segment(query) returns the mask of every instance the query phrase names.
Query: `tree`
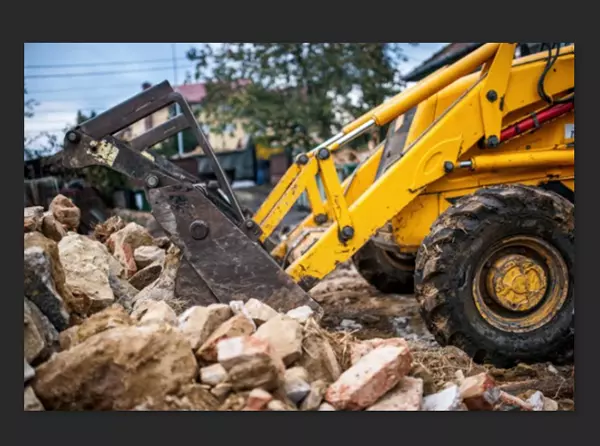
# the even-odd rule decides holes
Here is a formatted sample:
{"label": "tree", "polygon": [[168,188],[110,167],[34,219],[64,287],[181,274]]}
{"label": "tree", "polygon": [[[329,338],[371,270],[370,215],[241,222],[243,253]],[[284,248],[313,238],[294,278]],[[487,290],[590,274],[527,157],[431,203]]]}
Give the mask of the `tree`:
{"label": "tree", "polygon": [[405,60],[402,44],[285,43],[281,44],[223,44],[217,47],[208,44],[188,52],[188,58],[197,62],[195,77],[207,83],[207,95],[203,103],[204,112],[213,131],[222,133],[228,124],[235,120],[243,122],[246,131],[257,137],[275,140],[285,146],[308,148],[338,132],[345,123],[383,102],[387,98],[399,92],[403,86],[396,68],[398,61]]}
{"label": "tree", "polygon": [[[48,132],[40,132],[32,136],[28,136],[24,135],[24,159],[35,159],[47,155],[56,151],[58,145],[56,136]],[[40,104],[34,99],[28,96],[28,92],[26,88],[24,88],[24,119],[31,118],[35,116],[35,107]]]}

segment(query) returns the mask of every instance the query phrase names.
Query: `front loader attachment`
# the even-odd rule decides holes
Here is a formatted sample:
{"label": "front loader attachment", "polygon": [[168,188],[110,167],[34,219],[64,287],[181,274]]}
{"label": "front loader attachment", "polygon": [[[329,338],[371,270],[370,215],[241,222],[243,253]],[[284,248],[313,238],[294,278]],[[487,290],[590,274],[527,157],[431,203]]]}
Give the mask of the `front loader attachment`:
{"label": "front loader attachment", "polygon": [[[144,183],[146,194],[156,220],[174,244],[181,249],[183,257],[176,282],[176,294],[197,304],[226,303],[235,300],[259,299],[279,311],[285,311],[305,304],[320,312],[320,306],[288,276],[272,258],[259,241],[261,230],[240,206],[211,146],[199,126],[192,111],[184,98],[166,81],[147,90],[70,130],[65,137],[63,162],[67,168],[81,168],[92,165],[103,165]],[[193,175],[180,168],[152,150],[153,146],[188,128],[192,131],[199,145],[212,162],[218,185],[202,183]],[[139,120],[177,103],[182,113],[130,141],[126,141],[115,135]]]}

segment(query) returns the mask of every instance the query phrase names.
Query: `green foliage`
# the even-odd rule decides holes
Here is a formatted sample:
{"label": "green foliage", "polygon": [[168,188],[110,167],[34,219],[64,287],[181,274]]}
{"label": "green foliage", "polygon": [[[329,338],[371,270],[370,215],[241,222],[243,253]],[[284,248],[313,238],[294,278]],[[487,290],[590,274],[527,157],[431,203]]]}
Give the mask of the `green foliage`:
{"label": "green foliage", "polygon": [[[213,132],[223,132],[228,124],[235,120],[242,121],[246,131],[257,137],[269,137],[285,146],[308,148],[338,132],[345,123],[371,109],[401,90],[402,86],[396,66],[399,60],[404,59],[402,44],[358,43],[227,44],[207,45],[188,51],[188,59],[197,61],[196,79],[207,83],[207,97],[202,103]],[[357,101],[352,100],[352,95],[358,97]]]}

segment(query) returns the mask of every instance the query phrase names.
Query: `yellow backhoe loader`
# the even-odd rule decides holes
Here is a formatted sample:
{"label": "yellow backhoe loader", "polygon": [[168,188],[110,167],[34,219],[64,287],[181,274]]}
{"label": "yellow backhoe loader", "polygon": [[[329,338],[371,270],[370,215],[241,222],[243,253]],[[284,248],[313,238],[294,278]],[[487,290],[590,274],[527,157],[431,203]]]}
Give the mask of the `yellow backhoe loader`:
{"label": "yellow backhoe loader", "polygon": [[[298,157],[255,214],[241,208],[213,152],[185,100],[165,81],[69,131],[65,136],[64,163],[73,169],[99,163],[145,182],[154,218],[184,254],[176,286],[177,293],[200,304],[256,297],[282,311],[303,304],[321,310],[306,292],[343,262],[352,260],[366,279],[384,292],[414,293],[427,326],[441,345],[453,345],[465,350],[475,361],[506,365],[519,361],[572,361],[574,353],[574,61],[574,45],[547,44],[546,50],[516,59],[514,43],[488,43],[454,63],[441,69],[345,126],[340,133]],[[153,151],[151,147],[187,128],[191,128],[204,152],[211,158],[218,181],[203,183]],[[344,182],[339,181],[331,154],[366,130],[390,124],[386,140]],[[172,103],[178,103],[183,113],[127,143],[113,136],[127,126]],[[272,241],[272,233],[302,193],[306,192],[313,212],[282,240]],[[317,175],[324,185],[324,197],[317,187]]]}

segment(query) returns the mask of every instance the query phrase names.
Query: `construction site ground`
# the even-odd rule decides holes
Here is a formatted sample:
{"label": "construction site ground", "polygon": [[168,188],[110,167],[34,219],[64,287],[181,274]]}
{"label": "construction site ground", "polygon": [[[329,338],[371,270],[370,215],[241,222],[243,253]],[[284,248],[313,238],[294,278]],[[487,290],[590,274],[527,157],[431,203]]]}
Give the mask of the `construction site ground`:
{"label": "construction site ground", "polygon": [[[311,290],[310,294],[324,308],[323,328],[348,334],[354,338],[363,339],[401,337],[409,342],[425,383],[433,389],[441,389],[446,382],[455,379],[457,372],[467,376],[480,371],[487,371],[499,384],[501,388],[524,397],[536,390],[557,401],[559,410],[574,410],[574,367],[553,365],[549,363],[533,364],[521,364],[507,370],[475,364],[461,350],[451,347],[442,348],[428,331],[420,317],[416,300],[410,295],[382,294],[364,280],[351,263],[347,262],[339,267]],[[271,190],[268,186],[255,186],[238,188],[234,186],[236,195],[243,206],[255,212]],[[115,212],[126,220],[135,221],[146,226],[153,236],[163,235],[149,213],[119,210]],[[303,219],[307,214],[305,210],[293,209],[277,230],[292,227]]]}

